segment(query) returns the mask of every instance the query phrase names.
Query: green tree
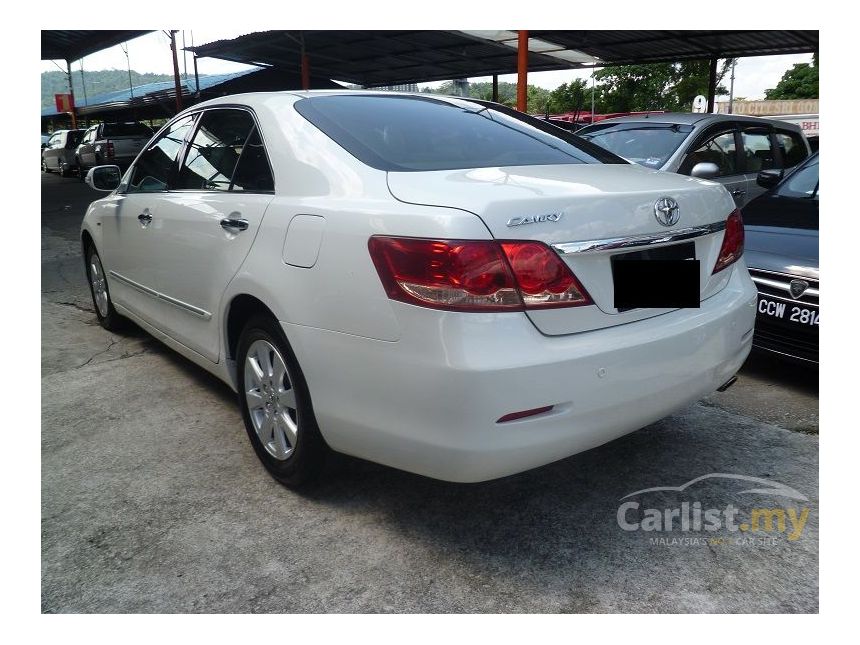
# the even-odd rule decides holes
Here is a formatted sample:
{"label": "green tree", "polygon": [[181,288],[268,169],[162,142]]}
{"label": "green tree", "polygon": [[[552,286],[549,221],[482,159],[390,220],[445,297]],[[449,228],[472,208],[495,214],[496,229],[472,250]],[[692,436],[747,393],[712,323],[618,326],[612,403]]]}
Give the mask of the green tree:
{"label": "green tree", "polygon": [[564,83],[550,93],[549,102],[549,111],[554,114],[572,112],[579,110],[583,110],[587,101],[590,111],[590,93],[585,80],[581,79],[576,79],[569,83]]}
{"label": "green tree", "polygon": [[[609,66],[595,72],[600,97],[599,112],[621,112],[654,110],[677,111],[690,111],[695,96],[708,93],[709,71],[709,60],[678,63],[662,63],[642,65]],[[731,65],[731,59],[725,59],[718,70],[716,94],[727,94],[727,90],[720,83]]]}
{"label": "green tree", "polygon": [[812,64],[796,64],[790,69],[786,71],[775,88],[765,90],[765,98],[769,100],[783,100],[815,98],[819,98],[819,80],[818,57],[816,53],[813,58]]}
{"label": "green tree", "polygon": [[[127,90],[129,86],[129,74],[127,70],[112,69],[114,70],[85,71],[84,76],[86,83],[86,94],[89,100],[98,95],[119,90]],[[68,93],[68,78],[65,72],[58,70],[41,72],[41,108],[54,106],[54,95]],[[173,81],[173,74],[165,74],[141,73],[131,70],[131,81],[133,86],[160,81]],[[85,103],[81,72],[72,70],[72,79],[75,96],[76,104],[82,107]],[[193,85],[193,75],[189,80]]]}

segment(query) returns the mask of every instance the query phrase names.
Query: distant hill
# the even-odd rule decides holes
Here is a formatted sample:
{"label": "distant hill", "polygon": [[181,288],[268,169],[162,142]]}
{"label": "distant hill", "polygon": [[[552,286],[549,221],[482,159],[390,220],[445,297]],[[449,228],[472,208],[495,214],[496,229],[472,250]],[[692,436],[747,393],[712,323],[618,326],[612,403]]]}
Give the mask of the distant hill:
{"label": "distant hill", "polygon": [[[129,74],[127,70],[113,69],[112,70],[84,71],[84,76],[86,80],[86,93],[88,97],[123,89],[129,89]],[[54,95],[60,93],[68,93],[68,83],[66,73],[57,70],[53,71],[41,72],[41,108],[54,106]],[[139,73],[131,70],[131,82],[133,86],[160,81],[168,81],[174,79],[172,74]],[[73,69],[72,73],[74,94],[78,105],[84,105],[81,73]]]}

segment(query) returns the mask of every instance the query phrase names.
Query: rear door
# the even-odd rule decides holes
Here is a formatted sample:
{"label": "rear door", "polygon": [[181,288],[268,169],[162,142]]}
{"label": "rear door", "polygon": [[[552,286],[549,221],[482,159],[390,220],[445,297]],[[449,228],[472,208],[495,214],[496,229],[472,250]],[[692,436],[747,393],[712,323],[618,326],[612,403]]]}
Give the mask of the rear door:
{"label": "rear door", "polygon": [[686,154],[678,170],[680,174],[689,175],[693,167],[698,163],[707,162],[716,164],[719,169],[719,174],[714,180],[724,185],[731,194],[737,206],[741,207],[747,200],[747,181],[742,164],[742,160],[739,151],[741,147],[740,137],[734,124],[723,123],[718,126],[710,128],[698,137]]}
{"label": "rear door", "polygon": [[746,126],[741,129],[741,133],[743,165],[747,186],[745,204],[763,193],[767,190],[757,184],[757,174],[763,170],[768,170],[780,167],[779,160],[772,136],[772,128],[768,126]]}
{"label": "rear door", "polygon": [[252,111],[238,108],[212,108],[204,111],[188,144],[175,184],[161,202],[156,217],[152,263],[154,285],[160,296],[158,316],[161,329],[171,337],[213,361],[219,360],[219,310],[222,295],[249,252],[266,209],[274,196],[273,178],[267,156]]}

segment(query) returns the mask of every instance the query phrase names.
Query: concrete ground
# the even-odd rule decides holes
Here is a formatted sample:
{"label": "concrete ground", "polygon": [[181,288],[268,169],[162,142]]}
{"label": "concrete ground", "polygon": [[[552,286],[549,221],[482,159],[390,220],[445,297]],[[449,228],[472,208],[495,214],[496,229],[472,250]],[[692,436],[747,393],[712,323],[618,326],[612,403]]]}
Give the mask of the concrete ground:
{"label": "concrete ground", "polygon": [[[258,462],[247,439],[232,391],[136,328],[122,335],[108,333],[97,325],[82,268],[77,232],[86,206],[97,194],[76,180],[49,175],[42,178],[42,611],[47,612],[817,612],[818,604],[818,374],[752,356],[735,386],[611,444],[527,473],[479,485],[451,485],[346,457],[335,458],[320,486],[298,495],[272,481]],[[623,496],[653,486],[677,486],[708,473],[737,474],[780,482],[802,493],[807,502],[745,491],[758,485],[712,477],[683,491],[639,494],[642,508],[668,509],[697,500],[705,508],[800,507],[811,511],[800,538],[748,543],[734,538],[766,535],[738,532],[622,531],[616,517]]]}

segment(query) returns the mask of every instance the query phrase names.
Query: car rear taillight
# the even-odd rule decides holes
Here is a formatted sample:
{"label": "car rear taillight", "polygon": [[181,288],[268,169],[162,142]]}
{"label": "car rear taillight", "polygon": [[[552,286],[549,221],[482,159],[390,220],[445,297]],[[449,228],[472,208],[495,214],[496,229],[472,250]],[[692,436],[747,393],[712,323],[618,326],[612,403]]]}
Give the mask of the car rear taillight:
{"label": "car rear taillight", "polygon": [[499,242],[488,240],[444,240],[374,236],[368,242],[369,251],[387,293],[391,299],[427,307],[457,311],[521,311],[525,309],[591,304],[591,300],[569,269],[546,245],[536,242]]}
{"label": "car rear taillight", "polygon": [[113,159],[115,154],[114,147],[114,145],[112,141],[108,140],[105,145],[106,149],[106,156],[111,159]]}
{"label": "car rear taillight", "polygon": [[728,267],[739,259],[743,253],[744,247],[744,230],[742,218],[740,210],[736,209],[727,218],[724,236],[719,255],[713,270],[713,275]]}

